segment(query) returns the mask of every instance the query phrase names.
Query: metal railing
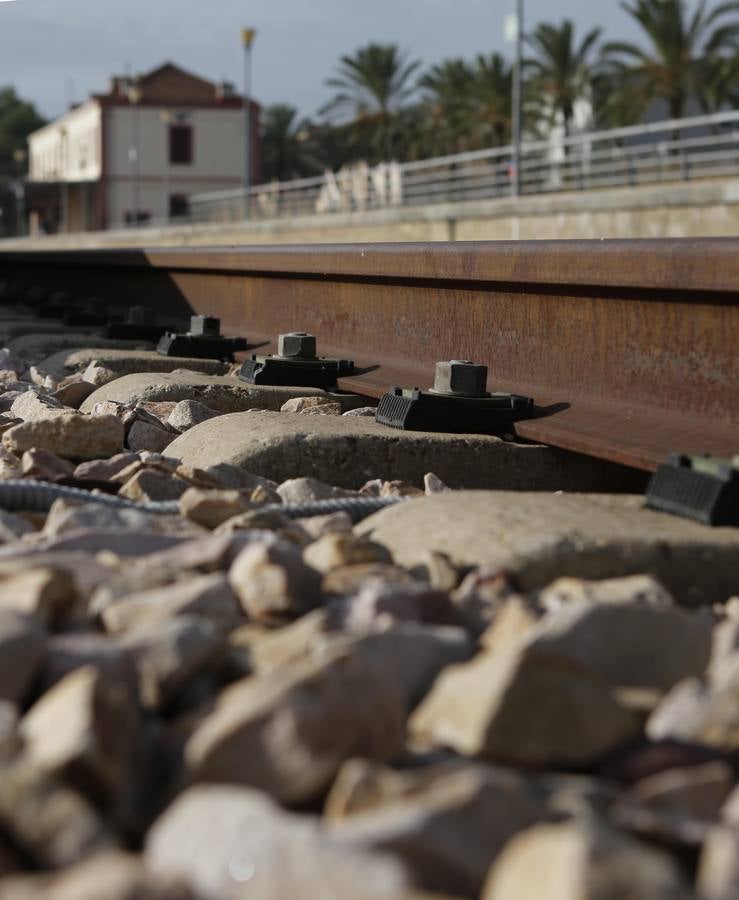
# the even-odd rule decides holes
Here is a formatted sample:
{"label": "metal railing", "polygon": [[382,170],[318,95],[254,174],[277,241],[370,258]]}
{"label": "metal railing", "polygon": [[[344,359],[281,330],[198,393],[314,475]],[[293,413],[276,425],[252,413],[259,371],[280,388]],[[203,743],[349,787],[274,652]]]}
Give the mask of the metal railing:
{"label": "metal railing", "polygon": [[[171,223],[231,222],[370,210],[511,197],[513,188],[512,147],[505,146],[407,163],[384,163],[372,168],[362,163],[323,176],[263,184],[249,189],[194,195],[189,198],[189,213]],[[527,195],[641,185],[739,174],[739,110],[569,136],[554,131],[547,140],[524,142],[521,163],[521,193]]]}

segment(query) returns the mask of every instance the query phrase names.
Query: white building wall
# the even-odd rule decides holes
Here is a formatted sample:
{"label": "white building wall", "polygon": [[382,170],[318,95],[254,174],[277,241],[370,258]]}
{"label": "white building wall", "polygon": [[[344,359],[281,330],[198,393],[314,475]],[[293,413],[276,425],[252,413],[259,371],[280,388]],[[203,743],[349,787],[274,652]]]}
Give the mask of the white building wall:
{"label": "white building wall", "polygon": [[[169,213],[169,197],[240,187],[242,179],[245,129],[243,111],[236,109],[169,109],[162,107],[110,107],[107,128],[108,153],[107,174],[109,181],[108,212],[110,228],[124,224],[126,211],[134,211],[136,195],[139,211],[148,213],[152,220],[164,220]],[[169,135],[170,123],[192,126],[192,164],[169,164]]]}
{"label": "white building wall", "polygon": [[102,169],[102,147],[101,108],[95,100],[90,100],[36,132],[29,137],[29,152],[30,180],[37,182],[87,182],[96,181],[100,178]]}

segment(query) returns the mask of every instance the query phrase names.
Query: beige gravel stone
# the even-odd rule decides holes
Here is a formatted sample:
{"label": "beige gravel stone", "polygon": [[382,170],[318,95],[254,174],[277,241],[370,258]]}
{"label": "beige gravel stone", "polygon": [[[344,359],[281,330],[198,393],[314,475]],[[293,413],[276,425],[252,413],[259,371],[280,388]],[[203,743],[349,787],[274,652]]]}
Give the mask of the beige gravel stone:
{"label": "beige gravel stone", "polygon": [[260,792],[228,786],[204,785],[192,787],[178,797],[156,822],[147,836],[146,860],[154,872],[188,879],[204,900],[246,900],[251,897],[260,900],[284,900],[302,898],[320,900],[413,900],[414,894],[408,889],[409,879],[401,864],[386,856],[351,851],[335,845],[322,831],[316,818],[285,813]]}
{"label": "beige gravel stone", "polygon": [[150,422],[134,421],[128,430],[126,438],[126,446],[133,452],[148,451],[158,453],[162,453],[174,437],[173,432]]}
{"label": "beige gravel stone", "polygon": [[18,396],[11,405],[10,413],[14,416],[28,422],[40,419],[45,419],[58,414],[63,414],[65,410],[61,402],[48,395],[38,394],[33,391],[26,391]]}
{"label": "beige gravel stone", "polygon": [[691,900],[691,893],[676,864],[666,853],[644,845],[601,824],[570,821],[556,824],[541,824],[518,835],[507,845],[493,867],[482,894],[482,900],[602,900],[625,898],[657,900]]}
{"label": "beige gravel stone", "polygon": [[224,689],[213,712],[198,727],[185,746],[185,760],[193,780],[223,782],[256,787],[285,804],[298,804],[316,798],[327,788],[344,760],[354,755],[383,760],[391,759],[403,747],[405,714],[398,691],[364,657],[341,647],[271,672],[264,677],[248,678]]}
{"label": "beige gravel stone", "polygon": [[125,482],[118,493],[121,497],[139,502],[158,501],[171,501],[178,500],[189,487],[188,482],[156,470],[143,468],[138,471]]}
{"label": "beige gravel stone", "polygon": [[282,412],[300,413],[312,409],[325,406],[331,406],[336,402],[331,397],[323,395],[294,397],[284,403],[281,408]]}
{"label": "beige gravel stone", "polygon": [[209,529],[213,529],[232,517],[239,515],[248,509],[248,505],[241,494],[237,491],[202,490],[197,488],[189,488],[179,498],[180,513],[186,518]]}
{"label": "beige gravel stone", "polygon": [[358,488],[370,478],[400,479],[419,485],[430,469],[451,487],[478,487],[544,490],[591,490],[601,488],[607,476],[609,487],[629,481],[642,490],[643,476],[633,478],[623,469],[546,447],[508,443],[494,437],[397,431],[362,417],[307,416],[254,410],[220,417],[217,421],[202,423],[175,440],[167,449],[167,454],[199,468],[224,461],[277,481],[304,475],[346,488]]}
{"label": "beige gravel stone", "polygon": [[675,739],[701,744],[734,753],[739,747],[739,653],[729,654],[718,669],[712,671],[710,679],[702,680],[696,678],[686,679],[675,686],[664,698],[647,722],[647,734],[653,740]]}
{"label": "beige gravel stone", "polygon": [[598,605],[572,604],[554,611],[544,617],[533,632],[527,632],[527,650],[552,659],[571,662],[588,670],[613,687],[653,688],[666,691],[682,679],[704,674],[710,657],[712,630],[711,615],[705,610],[690,612],[681,609],[607,603]]}
{"label": "beige gravel stone", "polygon": [[75,468],[74,464],[62,458],[52,451],[33,448],[23,453],[21,460],[21,467],[24,477],[43,480],[50,480],[55,477],[72,475]]}
{"label": "beige gravel stone", "polygon": [[645,605],[660,609],[668,608],[673,605],[673,598],[660,582],[651,575],[635,575],[626,577],[591,581],[574,578],[559,578],[539,593],[538,601],[544,609],[551,610],[570,603],[601,604]]}
{"label": "beige gravel stone", "polygon": [[297,504],[307,503],[324,500],[356,496],[356,492],[344,490],[316,479],[305,477],[284,480],[277,488],[278,495],[284,503]]}
{"label": "beige gravel stone", "polygon": [[407,772],[405,780],[422,782],[415,790],[410,786],[393,801],[353,815],[334,824],[329,832],[339,844],[348,848],[392,853],[405,862],[417,883],[428,889],[470,897],[478,895],[491,864],[514,834],[542,819],[546,812],[524,780],[517,774],[489,767],[466,766],[447,770],[431,780],[423,773]]}
{"label": "beige gravel stone", "polygon": [[53,874],[15,876],[4,880],[0,894],[4,900],[103,900],[104,889],[104,900],[199,900],[183,879],[153,875],[146,867],[140,858],[117,851],[108,851],[94,854],[90,859]]}
{"label": "beige gravel stone", "polygon": [[66,619],[72,617],[76,610],[81,616],[82,610],[78,608],[80,599],[74,579],[70,574],[63,570],[50,567],[38,567],[0,578],[0,607],[33,616],[46,625],[60,624]]}
{"label": "beige gravel stone", "polygon": [[364,538],[359,538],[352,534],[332,532],[309,544],[303,551],[303,560],[311,567],[324,575],[338,568],[345,566],[372,563],[392,563],[392,556],[385,547]]}
{"label": "beige gravel stone", "polygon": [[735,900],[739,894],[739,829],[716,826],[709,831],[700,855],[696,887],[700,900]]}
{"label": "beige gravel stone", "polygon": [[122,422],[114,416],[87,417],[77,413],[65,412],[60,415],[37,419],[13,426],[1,436],[5,448],[18,455],[33,448],[51,450],[63,458],[79,461],[94,459],[115,454],[123,448],[124,428]]}
{"label": "beige gravel stone", "polygon": [[702,764],[666,770],[639,780],[629,791],[629,800],[655,814],[673,819],[707,823],[717,821],[723,805],[731,793],[734,782],[733,771],[729,764],[721,759]]}
{"label": "beige gravel stone", "polygon": [[219,415],[217,411],[195,400],[183,400],[175,404],[167,420],[168,424],[180,432],[187,431],[195,425],[213,418]]}
{"label": "beige gravel stone", "polygon": [[194,400],[220,413],[232,413],[250,409],[269,409],[278,411],[287,400],[296,396],[327,396],[341,403],[344,410],[360,405],[361,399],[352,395],[327,394],[319,389],[252,385],[233,377],[200,375],[190,372],[174,372],[158,374],[136,374],[126,375],[100,388],[83,403],[82,410],[89,411],[94,403],[103,400],[112,400],[127,404],[134,404],[144,401],[171,401]]}
{"label": "beige gravel stone", "polygon": [[218,573],[196,576],[181,582],[162,587],[157,587],[130,594],[115,602],[106,605],[101,611],[101,619],[107,631],[115,633],[151,626],[177,615],[202,615],[224,629],[234,627],[244,620],[236,597],[225,575]]}
{"label": "beige gravel stone", "polygon": [[93,667],[84,667],[74,671],[62,679],[33,705],[21,722],[20,731],[25,742],[27,758],[40,770],[79,786],[98,800],[110,801],[115,794],[126,791],[132,774],[133,751],[140,723],[137,703],[127,681],[116,681]]}
{"label": "beige gravel stone", "polygon": [[78,409],[87,397],[95,390],[95,386],[85,381],[80,381],[67,384],[58,388],[52,396],[66,407]]}
{"label": "beige gravel stone", "polygon": [[526,591],[542,588],[561,576],[597,579],[652,572],[681,605],[694,606],[724,601],[734,592],[739,574],[739,528],[712,529],[694,522],[645,509],[641,497],[554,495],[538,493],[468,491],[447,493],[402,503],[368,517],[355,530],[389,547],[398,563],[411,567],[420,563],[429,550],[445,552],[455,565],[482,565],[492,572],[503,570],[514,574]]}
{"label": "beige gravel stone", "polygon": [[191,679],[211,663],[217,662],[225,647],[222,630],[217,624],[202,616],[176,616],[172,618],[144,625],[138,629],[123,635],[119,643],[135,662],[139,675],[140,694],[142,703],[147,709],[158,709],[175,698]]}
{"label": "beige gravel stone", "polygon": [[257,543],[245,548],[234,562],[229,572],[229,581],[238,597],[245,612],[252,620],[260,622],[282,621],[295,618],[309,611],[319,603],[321,579],[318,573],[303,562],[299,549],[285,542]]}
{"label": "beige gravel stone", "polygon": [[441,673],[430,692],[412,716],[409,726],[412,733],[441,747],[447,746],[465,755],[529,766],[586,765],[638,736],[636,720],[614,700],[606,684],[586,670],[568,661],[518,652],[479,655],[466,665],[454,666]]}
{"label": "beige gravel stone", "polygon": [[45,637],[44,629],[32,618],[6,608],[0,608],[0,699],[22,704],[26,696],[44,655]]}
{"label": "beige gravel stone", "polygon": [[50,777],[23,758],[0,768],[0,827],[18,849],[43,868],[53,869],[70,865],[96,853],[116,848],[117,839],[105,821],[81,795]]}

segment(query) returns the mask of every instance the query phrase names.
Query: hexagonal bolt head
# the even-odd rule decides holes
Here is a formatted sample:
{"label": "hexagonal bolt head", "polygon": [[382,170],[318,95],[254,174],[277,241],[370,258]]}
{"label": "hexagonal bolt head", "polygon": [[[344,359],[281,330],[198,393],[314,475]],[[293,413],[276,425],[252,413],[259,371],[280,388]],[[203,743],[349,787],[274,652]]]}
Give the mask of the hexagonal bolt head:
{"label": "hexagonal bolt head", "polygon": [[220,335],[220,319],[216,317],[198,315],[198,316],[191,316],[190,335],[201,336],[216,337]]}
{"label": "hexagonal bolt head", "polygon": [[436,363],[433,391],[438,393],[472,397],[481,397],[486,395],[486,385],[488,370],[487,366],[475,364],[466,360],[452,360],[448,362],[444,361]]}
{"label": "hexagonal bolt head", "polygon": [[127,322],[133,324],[148,324],[154,322],[154,317],[153,310],[147,307],[141,306],[134,306],[129,308]]}
{"label": "hexagonal bolt head", "polygon": [[280,334],[278,338],[278,356],[287,358],[316,359],[316,336],[308,333],[293,332]]}

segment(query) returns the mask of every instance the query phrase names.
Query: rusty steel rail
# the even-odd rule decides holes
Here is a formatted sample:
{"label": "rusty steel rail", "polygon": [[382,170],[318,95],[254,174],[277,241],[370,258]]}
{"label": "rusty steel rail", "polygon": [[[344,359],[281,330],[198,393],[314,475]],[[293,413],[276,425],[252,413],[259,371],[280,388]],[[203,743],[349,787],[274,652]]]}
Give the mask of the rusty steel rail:
{"label": "rusty steel rail", "polygon": [[113,305],[147,304],[166,314],[205,313],[221,317],[224,333],[247,335],[250,345],[268,353],[278,332],[299,330],[317,333],[320,354],[354,359],[362,371],[339,386],[377,399],[391,384],[428,387],[437,359],[464,358],[489,365],[489,389],[510,391],[535,397],[538,417],[517,425],[518,436],[646,470],[653,469],[671,450],[727,456],[739,452],[739,239],[668,240],[398,244],[36,252],[0,252],[0,276],[28,286],[39,284],[96,296]]}

